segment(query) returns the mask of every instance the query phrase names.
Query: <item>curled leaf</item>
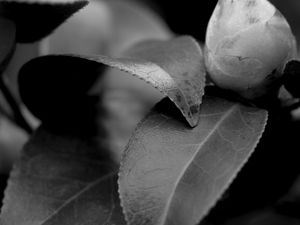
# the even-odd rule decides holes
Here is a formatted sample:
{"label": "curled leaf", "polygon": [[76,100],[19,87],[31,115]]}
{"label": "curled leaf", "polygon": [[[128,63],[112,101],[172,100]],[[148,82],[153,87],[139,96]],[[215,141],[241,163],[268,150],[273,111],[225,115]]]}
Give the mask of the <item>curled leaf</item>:
{"label": "curled leaf", "polygon": [[14,21],[18,30],[17,35],[17,42],[26,43],[30,42],[34,42],[48,35],[58,26],[74,13],[89,3],[87,0],[21,0],[5,0],[0,2],[0,14]]}
{"label": "curled leaf", "polygon": [[128,224],[133,225],[137,224],[144,225],[165,225],[178,224],[195,225],[204,217],[220,198],[246,162],[255,148],[265,128],[267,117],[267,112],[256,108],[247,107],[240,104],[214,97],[204,97],[201,109],[199,125],[192,129],[184,125],[176,114],[176,109],[165,100],[160,103],[140,124],[133,135],[123,155],[119,177],[119,186],[121,201]]}
{"label": "curled leaf", "polygon": [[33,59],[33,60],[23,66],[19,75],[19,89],[22,100],[31,112],[45,123],[57,121],[73,120],[76,113],[75,118],[79,116],[78,112],[84,110],[84,106],[88,104],[87,93],[100,74],[103,74],[104,67],[95,62],[67,56],[46,56]]}
{"label": "curled leaf", "polygon": [[[88,74],[94,73],[99,74],[97,67],[88,67],[92,64],[99,63],[99,68],[105,65],[127,72],[149,83],[171,99],[180,110],[192,128],[197,125],[199,118],[199,112],[205,85],[205,71],[202,52],[200,46],[192,37],[184,36],[167,41],[149,41],[143,42],[133,47],[127,54],[128,58],[112,58],[105,56],[46,56],[34,59],[25,65],[20,72],[20,93],[26,105],[35,113],[34,107],[41,107],[34,103],[37,95],[41,98],[44,92],[36,91],[44,89],[49,83],[44,81],[53,80],[52,92],[61,86],[59,79],[54,79],[50,76],[56,71],[63,76],[71,76],[75,73],[81,73],[83,77],[88,77]],[[35,93],[29,98],[26,97],[28,92]],[[37,78],[40,82],[36,82]],[[81,85],[79,81],[77,85]],[[84,70],[89,69],[89,72]],[[77,89],[71,88],[75,91]],[[52,72],[47,71],[48,69]]]}

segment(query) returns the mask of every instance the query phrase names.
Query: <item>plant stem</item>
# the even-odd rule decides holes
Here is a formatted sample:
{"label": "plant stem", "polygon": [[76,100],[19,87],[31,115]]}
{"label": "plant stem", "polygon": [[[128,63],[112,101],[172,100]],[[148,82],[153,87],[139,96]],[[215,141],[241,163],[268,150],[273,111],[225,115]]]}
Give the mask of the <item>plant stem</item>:
{"label": "plant stem", "polygon": [[18,126],[23,129],[29,134],[30,134],[34,131],[25,119],[20,109],[18,104],[10,91],[5,84],[3,79],[1,76],[0,81],[0,88],[4,96],[11,108],[14,114],[15,121]]}

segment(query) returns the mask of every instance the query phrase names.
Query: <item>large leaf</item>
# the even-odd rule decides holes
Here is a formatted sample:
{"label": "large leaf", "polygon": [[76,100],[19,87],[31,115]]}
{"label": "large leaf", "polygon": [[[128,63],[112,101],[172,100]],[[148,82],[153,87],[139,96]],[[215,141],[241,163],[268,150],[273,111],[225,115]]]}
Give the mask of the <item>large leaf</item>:
{"label": "large leaf", "polygon": [[159,225],[178,224],[193,225],[200,221],[217,202],[236,176],[255,148],[264,130],[267,119],[267,112],[256,108],[247,107],[240,104],[214,97],[205,97],[201,109],[199,125],[192,129],[180,121],[175,108],[165,100],[141,122],[130,141],[124,153],[120,170],[119,185],[121,200],[127,221],[132,225],[136,224]]}
{"label": "large leaf", "polygon": [[[48,90],[61,89],[57,87],[67,87],[60,84],[60,80],[52,78],[55,74],[65,74],[61,71],[65,71],[69,74],[78,74],[80,70],[83,76],[90,73],[84,72],[95,62],[100,63],[99,67],[105,65],[128,72],[149,83],[171,99],[181,111],[190,125],[195,127],[199,119],[199,112],[205,85],[205,71],[202,52],[200,47],[196,41],[192,38],[187,36],[182,36],[169,41],[147,41],[132,47],[131,51],[127,53],[128,58],[112,58],[104,56],[46,56],[34,59],[25,65],[20,72],[20,93],[25,103],[34,114],[36,114],[34,107],[40,107],[39,104],[34,103],[37,98],[42,99],[44,94],[48,95]],[[49,87],[49,80],[52,80],[51,84],[57,84]],[[97,70],[94,68],[94,75]],[[28,93],[35,93],[29,96]],[[48,111],[45,107],[43,110]]]}
{"label": "large leaf", "polygon": [[89,2],[86,0],[20,0],[0,0],[0,13],[16,22],[17,30],[17,42],[33,42],[38,40],[48,35],[58,26],[74,13],[86,5]]}
{"label": "large leaf", "polygon": [[0,225],[74,225],[78,224],[99,225],[121,225],[125,224],[118,199],[115,170],[106,159],[103,149],[96,146],[94,141],[88,138],[82,139],[73,135],[68,135],[55,131],[51,131],[47,128],[41,127],[36,132],[23,150],[22,157],[12,170],[5,194],[4,204],[2,210],[0,220]]}

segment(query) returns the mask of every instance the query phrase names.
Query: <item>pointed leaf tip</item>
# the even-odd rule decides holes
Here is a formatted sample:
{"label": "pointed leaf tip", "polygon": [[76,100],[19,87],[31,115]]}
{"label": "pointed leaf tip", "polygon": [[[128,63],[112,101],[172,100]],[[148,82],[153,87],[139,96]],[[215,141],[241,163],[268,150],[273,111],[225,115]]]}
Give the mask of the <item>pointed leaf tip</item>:
{"label": "pointed leaf tip", "polygon": [[[76,73],[80,66],[82,71],[88,69],[92,62],[118,69],[129,73],[150,84],[173,101],[191,127],[195,127],[199,119],[200,106],[202,102],[202,97],[204,93],[205,81],[205,74],[206,76],[202,51],[198,43],[191,37],[187,36],[183,36],[166,41],[160,41],[154,40],[142,42],[132,47],[127,53],[126,57],[122,58],[112,58],[107,56],[99,55],[93,56],[77,55],[43,56],[43,67],[40,64],[42,60],[35,59],[30,62],[30,66],[25,65],[26,70],[21,69],[20,78],[24,81],[35,74],[37,75],[45,73],[46,68],[57,68],[66,67],[65,62],[69,65],[74,60],[74,67],[71,66],[63,70],[68,72],[68,74]],[[27,90],[33,93],[38,84],[35,82],[20,82],[20,88],[25,95]],[[47,73],[51,80],[51,73]],[[46,79],[44,74],[42,82]],[[59,73],[66,77],[67,74]],[[96,66],[94,71],[98,71]]]}
{"label": "pointed leaf tip", "polygon": [[214,97],[204,97],[200,117],[199,125],[193,129],[189,129],[177,120],[171,105],[164,99],[141,123],[133,135],[123,155],[119,176],[119,190],[126,219],[129,225],[166,225],[177,224],[194,225],[203,219],[233,181],[256,147],[264,131],[267,120],[267,111],[245,106]]}

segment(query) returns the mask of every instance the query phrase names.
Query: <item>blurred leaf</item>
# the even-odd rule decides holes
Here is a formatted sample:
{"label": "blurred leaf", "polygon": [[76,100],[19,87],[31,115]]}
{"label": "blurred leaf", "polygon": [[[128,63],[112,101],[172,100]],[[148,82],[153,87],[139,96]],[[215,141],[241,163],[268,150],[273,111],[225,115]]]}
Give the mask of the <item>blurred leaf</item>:
{"label": "blurred leaf", "polygon": [[111,13],[112,21],[111,27],[112,31],[109,43],[110,44],[109,51],[112,56],[117,56],[124,55],[123,53],[132,46],[137,43],[142,41],[149,40],[165,40],[169,39],[174,36],[174,34],[167,25],[163,18],[160,18],[157,10],[151,10],[150,7],[146,7],[143,3],[143,1],[129,0],[106,0],[107,5]]}
{"label": "blurred leaf", "polygon": [[15,21],[17,29],[17,42],[27,43],[36,41],[48,35],[58,26],[62,23],[74,13],[86,5],[89,2],[86,0],[22,0],[2,0],[0,3],[0,14]]}
{"label": "blurred leaf", "polygon": [[[33,114],[37,115],[37,111],[50,111],[46,108],[42,109],[42,107],[36,104],[37,94],[39,99],[43,99],[46,94],[45,87],[49,86],[49,82],[52,78],[52,90],[56,90],[51,92],[57,94],[57,88],[70,86],[66,81],[65,86],[60,84],[60,80],[52,77],[53,70],[60,71],[60,75],[64,71],[71,75],[81,73],[82,78],[86,74],[98,72],[97,67],[89,68],[94,62],[99,63],[99,69],[102,64],[125,71],[151,84],[174,102],[191,126],[195,126],[198,123],[200,106],[204,92],[205,80],[205,71],[202,52],[200,46],[192,37],[184,36],[168,41],[147,41],[132,47],[128,58],[112,58],[104,56],[46,56],[35,59],[24,65],[19,74],[21,97]],[[70,96],[78,92],[75,88],[68,91]],[[77,81],[79,89],[81,83]],[[59,99],[64,97],[58,95]],[[84,71],[88,69],[90,72]],[[40,78],[40,74],[44,75]],[[27,93],[35,93],[30,95]]]}
{"label": "blurred leaf", "polygon": [[110,39],[112,26],[112,16],[106,3],[100,0],[98,1],[93,0],[89,2],[89,4],[67,20],[67,21],[60,26],[50,35],[41,42],[40,45],[41,54],[45,55],[52,54],[67,54],[71,53],[84,54],[107,54],[108,43],[108,39]]}
{"label": "blurred leaf", "polygon": [[119,186],[122,205],[129,224],[147,224],[157,225],[178,224],[193,225],[199,222],[217,202],[246,162],[256,146],[264,130],[267,119],[267,111],[248,107],[215,97],[205,97],[201,109],[199,126],[191,129],[179,120],[180,116],[174,106],[165,100],[160,103],[153,112],[144,119],[134,133],[123,155],[120,171]]}
{"label": "blurred leaf", "polygon": [[170,31],[162,19],[153,11],[138,2],[134,2],[130,0],[95,0],[89,2],[89,4],[69,19],[59,27],[46,39],[42,41],[41,46],[42,54],[85,54],[103,54],[107,55],[120,56],[124,50],[134,44],[147,39],[154,39],[165,40],[169,39],[172,35]]}
{"label": "blurred leaf", "polygon": [[17,44],[13,55],[4,73],[4,75],[7,85],[14,95],[19,102],[20,102],[19,94],[18,90],[17,79],[18,73],[21,67],[27,62],[31,59],[32,59],[39,56],[40,55],[39,50],[39,45],[37,41],[36,43],[24,44],[17,43],[19,44]]}
{"label": "blurred leaf", "polygon": [[24,144],[28,139],[28,135],[9,121],[8,119],[4,117],[0,114],[0,174],[2,173],[4,174],[8,174],[11,168],[13,163],[19,156],[19,154]]}
{"label": "blurred leaf", "polygon": [[6,89],[5,77],[3,76],[3,72],[4,72],[12,57],[15,47],[16,43],[15,38],[16,40],[16,28],[14,22],[8,19],[0,17],[0,31],[1,29],[0,38],[0,110],[1,116],[5,116],[12,120],[13,118],[12,113],[13,115],[13,113],[7,102],[7,101],[4,90]]}
{"label": "blurred leaf", "polygon": [[9,179],[8,186],[5,192],[5,197],[0,220],[1,225],[33,225],[37,224],[66,225],[86,224],[93,225],[121,225],[125,224],[119,203],[116,181],[115,169],[104,156],[104,149],[98,147],[92,139],[85,138],[84,140],[76,136],[54,132],[44,127],[40,127],[26,145],[21,158],[12,171]]}
{"label": "blurred leaf", "polygon": [[1,29],[0,38],[0,74],[1,76],[6,67],[13,53],[15,47],[15,43],[16,29],[14,22],[11,21],[7,19],[3,18],[0,17],[0,31]]}
{"label": "blurred leaf", "polygon": [[105,88],[103,91],[103,107],[106,111],[105,116],[101,117],[100,119],[108,131],[109,143],[114,154],[114,157],[117,162],[120,162],[121,155],[127,144],[134,130],[137,125],[149,111],[159,100],[151,102],[145,101],[143,95],[128,88],[113,89],[113,88],[105,86]]}

